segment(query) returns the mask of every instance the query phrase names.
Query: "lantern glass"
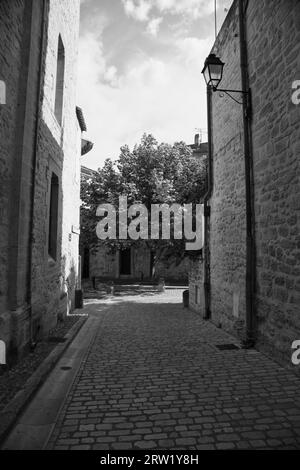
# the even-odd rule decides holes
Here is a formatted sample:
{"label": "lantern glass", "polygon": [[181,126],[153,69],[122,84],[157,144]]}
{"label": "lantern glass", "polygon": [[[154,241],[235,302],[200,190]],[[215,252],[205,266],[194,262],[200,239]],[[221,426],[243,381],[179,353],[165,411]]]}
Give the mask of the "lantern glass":
{"label": "lantern glass", "polygon": [[210,54],[206,60],[205,63],[204,68],[202,72],[204,76],[206,83],[208,86],[212,86],[213,88],[217,88],[222,79],[224,63],[214,54]]}
{"label": "lantern glass", "polygon": [[209,67],[205,67],[204,71],[203,72],[205,80],[207,85],[209,85],[210,81],[210,72]]}
{"label": "lantern glass", "polygon": [[210,72],[210,77],[212,86],[217,87],[221,81],[222,79],[223,66],[218,64],[212,64],[209,66]]}

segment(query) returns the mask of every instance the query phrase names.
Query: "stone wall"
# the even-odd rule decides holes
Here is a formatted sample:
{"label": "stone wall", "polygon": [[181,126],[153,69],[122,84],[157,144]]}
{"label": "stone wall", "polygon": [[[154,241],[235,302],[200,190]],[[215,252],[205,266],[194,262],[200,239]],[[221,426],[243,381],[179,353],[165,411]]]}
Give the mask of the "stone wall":
{"label": "stone wall", "polygon": [[194,311],[198,313],[204,318],[205,312],[204,291],[203,284],[204,280],[203,263],[203,257],[198,257],[190,260],[189,265],[189,307]]}
{"label": "stone wall", "polygon": [[[299,216],[300,184],[299,179],[300,107],[292,103],[292,82],[300,78],[300,2],[296,0],[250,1],[246,3],[247,42],[249,58],[249,76],[253,102],[253,121],[252,125],[254,176],[256,263],[256,283],[257,343],[259,347],[270,352],[285,363],[290,363],[292,341],[300,338],[300,225]],[[211,225],[210,229],[212,320],[238,335],[244,331],[245,315],[245,259],[246,243],[245,220],[245,184],[242,118],[242,106],[233,102],[226,95],[221,98],[219,93],[213,93],[213,161],[214,182],[211,203]],[[238,7],[235,0],[216,41],[214,51],[226,63],[221,88],[241,89],[240,73]]]}
{"label": "stone wall", "polygon": [[39,80],[39,70],[41,47],[42,3],[31,1],[3,0],[0,5],[0,38],[1,42],[0,57],[0,79],[6,83],[7,89],[6,104],[0,106],[1,178],[1,237],[1,272],[0,331],[1,339],[6,342],[8,353],[13,356],[28,343],[30,315],[30,288],[29,275],[32,208],[32,168],[34,155],[37,101]]}
{"label": "stone wall", "polygon": [[[1,44],[0,57],[0,79],[6,83],[6,89],[7,101],[6,105],[0,105],[0,172],[1,176],[0,197],[0,218],[1,222],[0,241],[0,310],[2,314],[8,309],[8,260],[9,252],[8,248],[9,232],[10,203],[11,183],[13,175],[13,161],[11,157],[14,151],[14,138],[16,130],[17,109],[18,101],[19,78],[22,65],[22,50],[23,30],[21,26],[23,21],[24,11],[24,2],[8,2],[0,2],[0,40]],[[5,326],[0,322],[2,328]]]}
{"label": "stone wall", "polygon": [[96,277],[108,279],[113,279],[118,277],[119,268],[118,267],[118,255],[115,253],[111,253],[107,250],[105,246],[99,246],[96,252],[90,252],[89,261],[90,270],[89,271],[90,279]]}
{"label": "stone wall", "polygon": [[[68,287],[70,304],[73,297],[78,268],[79,181],[80,132],[76,117],[75,107],[77,47],[79,24],[79,0],[47,1],[46,17],[43,17],[43,2],[35,0],[0,0],[0,79],[7,84],[7,103],[0,106],[0,174],[1,178],[0,201],[1,228],[0,235],[0,339],[5,341],[10,357],[17,356],[30,342],[49,330],[56,322],[58,314],[62,311],[67,312],[66,283]],[[48,244],[50,185],[52,171],[58,175],[60,186],[58,227],[58,245],[57,262],[48,258]],[[63,124],[59,126],[54,116],[53,105],[56,77],[56,62],[58,34],[63,37],[66,54]],[[42,32],[44,28],[45,32],[44,48],[42,42]],[[40,83],[42,88],[39,96]]]}
{"label": "stone wall", "polygon": [[300,107],[292,104],[292,82],[300,79],[300,2],[296,0],[277,0],[270,2],[263,0],[257,9],[257,2],[250,1],[247,14],[250,83],[253,94],[253,144],[257,264],[257,305],[258,339],[260,347],[272,351],[285,362],[290,362],[292,341],[300,338],[300,176]]}
{"label": "stone wall", "polygon": [[[80,184],[80,131],[76,116],[76,73],[78,49],[79,21],[79,2],[71,0],[65,0],[61,2],[57,0],[51,0],[49,13],[47,37],[47,50],[45,60],[45,66],[44,87],[42,105],[42,118],[40,127],[38,160],[37,191],[34,221],[35,221],[35,238],[33,296],[34,312],[42,319],[43,334],[55,325],[58,315],[62,316],[69,312],[74,306],[75,288],[78,276],[78,267]],[[48,254],[48,227],[40,221],[49,219],[51,177],[53,172],[59,177],[60,195],[58,233],[59,246],[56,260],[51,259]],[[61,37],[65,51],[65,63],[62,123],[61,126],[55,116],[55,92],[58,46],[59,36]]]}
{"label": "stone wall", "polygon": [[[8,287],[9,231],[10,233],[10,202],[11,182],[13,175],[13,162],[11,157],[13,153],[14,141],[14,137],[16,130],[16,124],[18,97],[19,77],[22,61],[21,49],[23,36],[22,24],[24,12],[24,2],[11,2],[7,1],[0,3],[0,39],[1,43],[0,56],[0,80],[4,81],[6,85],[6,89],[7,101],[6,105],[0,105],[0,175],[1,179],[0,192],[0,219],[1,223],[0,236],[0,325],[1,339],[9,344],[11,333],[11,326],[9,310]],[[13,54],[10,53],[12,42],[14,45]]]}
{"label": "stone wall", "polygon": [[150,275],[150,252],[144,247],[137,248],[132,246],[131,251],[131,274],[127,276],[126,275],[120,276],[120,252],[118,251],[114,253],[110,252],[106,247],[100,245],[96,253],[90,253],[90,278],[94,277],[106,279],[117,279],[121,278],[126,279],[149,279]]}
{"label": "stone wall", "polygon": [[162,260],[157,262],[155,268],[155,273],[158,278],[162,277],[167,280],[174,281],[177,283],[181,283],[186,286],[188,282],[189,262],[188,258],[186,258],[181,261],[177,260],[175,257],[171,257],[166,260]]}

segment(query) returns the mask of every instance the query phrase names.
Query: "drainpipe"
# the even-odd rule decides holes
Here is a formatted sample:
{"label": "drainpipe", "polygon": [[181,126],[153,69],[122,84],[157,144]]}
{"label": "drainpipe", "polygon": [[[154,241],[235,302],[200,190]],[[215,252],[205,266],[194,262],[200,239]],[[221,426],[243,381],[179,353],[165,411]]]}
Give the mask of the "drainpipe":
{"label": "drainpipe", "polygon": [[212,132],[212,87],[207,85],[207,114],[208,136],[208,157],[207,180],[207,191],[204,197],[204,300],[205,304],[204,319],[211,319],[211,293],[210,270],[210,248],[209,244],[210,216],[210,209],[209,200],[210,200],[213,188],[213,155]]}
{"label": "drainpipe", "polygon": [[30,227],[29,248],[28,271],[28,277],[27,300],[29,307],[30,335],[30,345],[33,349],[36,345],[36,341],[34,337],[33,326],[32,297],[32,282],[33,268],[32,270],[33,254],[34,228],[34,218],[35,196],[36,184],[37,162],[39,127],[41,116],[42,94],[44,79],[44,57],[46,46],[46,29],[48,14],[48,0],[43,0],[41,27],[41,45],[39,63],[39,72],[37,92],[36,122],[35,125],[34,150],[32,169],[31,201],[30,214]]}
{"label": "drainpipe", "polygon": [[[255,238],[254,200],[253,160],[252,153],[252,134],[251,123],[252,119],[251,112],[251,91],[249,85],[248,62],[248,57],[245,18],[244,0],[239,0],[240,55],[242,91],[250,93],[243,93],[243,117],[244,139],[245,177],[246,199],[246,337],[243,343],[245,348],[250,348],[254,346],[255,342],[255,287],[256,261]],[[248,1],[246,7],[248,6]]]}

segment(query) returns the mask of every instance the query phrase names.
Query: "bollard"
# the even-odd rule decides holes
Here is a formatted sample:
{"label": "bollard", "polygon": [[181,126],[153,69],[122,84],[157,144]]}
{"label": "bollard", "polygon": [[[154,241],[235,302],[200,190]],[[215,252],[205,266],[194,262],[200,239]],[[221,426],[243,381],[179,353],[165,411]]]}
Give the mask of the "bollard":
{"label": "bollard", "polygon": [[158,291],[161,292],[165,292],[165,282],[163,278],[160,278],[159,280],[158,287]]}
{"label": "bollard", "polygon": [[83,293],[82,289],[79,289],[75,290],[75,308],[78,309],[82,309],[83,307]]}
{"label": "bollard", "polygon": [[185,290],[184,292],[183,290],[183,304],[184,308],[188,308],[189,306],[189,290]]}
{"label": "bollard", "polygon": [[115,288],[114,283],[113,281],[109,281],[106,286],[106,290],[107,294],[114,296],[115,292]]}

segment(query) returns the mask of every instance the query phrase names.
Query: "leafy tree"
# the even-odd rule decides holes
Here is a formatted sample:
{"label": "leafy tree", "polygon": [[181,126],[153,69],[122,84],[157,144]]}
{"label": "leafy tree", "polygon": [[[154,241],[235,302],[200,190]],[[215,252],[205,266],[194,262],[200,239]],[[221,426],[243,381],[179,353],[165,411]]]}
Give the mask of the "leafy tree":
{"label": "leafy tree", "polygon": [[[81,191],[82,206],[81,211],[81,245],[96,248],[99,242],[96,233],[96,226],[99,220],[96,216],[97,207],[103,203],[111,203],[118,209],[119,196],[127,196],[128,206],[137,202],[143,203],[150,212],[151,204],[162,203],[172,204],[177,203],[181,205],[189,203],[199,203],[206,189],[206,159],[200,161],[192,156],[192,150],[183,141],[171,145],[164,143],[159,144],[152,135],[144,134],[139,144],[131,151],[127,145],[122,146],[118,161],[107,159],[102,167],[89,178],[82,178]],[[112,251],[134,244],[146,243],[151,250],[156,253],[156,260],[175,255],[179,263],[185,255],[194,255],[196,252],[185,252],[184,240],[171,240],[140,240],[136,241],[128,240],[109,240],[103,241]]]}

